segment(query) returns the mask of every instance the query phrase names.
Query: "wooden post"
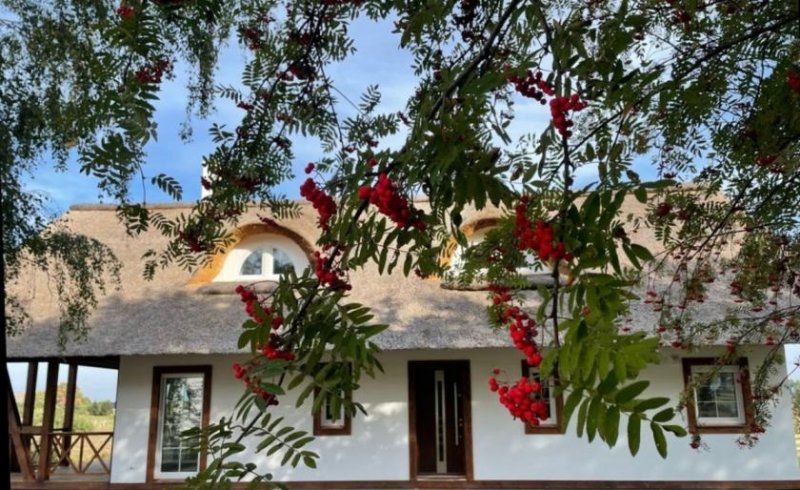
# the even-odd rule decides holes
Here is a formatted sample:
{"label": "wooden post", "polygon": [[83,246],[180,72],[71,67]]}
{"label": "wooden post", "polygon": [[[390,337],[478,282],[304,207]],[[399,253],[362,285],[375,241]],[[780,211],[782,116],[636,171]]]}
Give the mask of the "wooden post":
{"label": "wooden post", "polygon": [[54,421],[57,396],[57,388],[59,365],[59,361],[48,361],[47,378],[45,392],[44,411],[41,431],[39,457],[39,462],[37,476],[37,482],[43,482],[49,478],[49,467],[51,452],[51,434],[53,430]]}
{"label": "wooden post", "polygon": [[8,421],[9,433],[15,456],[22,474],[25,481],[32,481],[35,477],[29,454],[27,448],[23,443],[20,430],[20,415],[14,397],[7,366],[5,366],[7,381]]}
{"label": "wooden post", "polygon": [[[34,426],[34,416],[36,396],[36,389],[38,377],[38,373],[39,361],[28,361],[27,377],[24,400],[23,411],[21,419],[21,428],[27,428]],[[28,454],[30,454],[32,441],[32,436],[23,432],[21,435],[23,446]]]}
{"label": "wooden post", "polygon": [[28,363],[27,377],[22,420],[21,422],[22,426],[33,426],[33,420],[36,392],[36,386],[38,374],[38,362],[33,361]]}
{"label": "wooden post", "polygon": [[[70,363],[69,366],[66,392],[63,430],[70,433],[73,429],[74,409],[76,394],[76,386],[78,370],[78,365]],[[62,456],[70,449],[71,440],[70,436],[65,434],[62,438]],[[62,457],[60,464],[63,466],[69,466],[69,457]]]}

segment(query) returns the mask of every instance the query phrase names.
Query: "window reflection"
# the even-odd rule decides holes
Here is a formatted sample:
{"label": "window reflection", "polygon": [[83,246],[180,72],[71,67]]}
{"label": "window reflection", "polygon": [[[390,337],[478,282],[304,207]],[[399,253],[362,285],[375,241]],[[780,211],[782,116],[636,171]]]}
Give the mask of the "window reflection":
{"label": "window reflection", "polygon": [[197,472],[199,465],[199,452],[195,449],[190,448],[185,440],[181,436],[182,432],[195,427],[200,427],[203,402],[203,378],[199,375],[184,375],[176,376],[170,375],[164,377],[162,384],[162,403],[160,435],[161,472]]}
{"label": "window reflection", "polygon": [[273,260],[273,274],[278,275],[294,271],[295,269],[293,264],[290,258],[287,253],[282,250],[277,248],[273,248],[273,252],[272,256]]}
{"label": "window reflection", "polygon": [[257,276],[263,274],[262,265],[262,259],[264,252],[261,250],[255,250],[249,254],[243,263],[240,270],[240,275],[245,276]]}

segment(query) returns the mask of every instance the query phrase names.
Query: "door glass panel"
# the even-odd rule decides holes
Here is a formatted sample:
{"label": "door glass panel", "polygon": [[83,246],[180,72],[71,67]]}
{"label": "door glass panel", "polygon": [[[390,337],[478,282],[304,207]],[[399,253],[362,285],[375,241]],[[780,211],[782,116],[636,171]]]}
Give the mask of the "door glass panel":
{"label": "door glass panel", "polygon": [[200,426],[201,422],[203,403],[203,375],[165,375],[162,380],[161,407],[159,434],[160,472],[165,473],[193,473],[198,470],[199,460],[199,455],[198,451],[191,449],[181,435],[183,431]]}

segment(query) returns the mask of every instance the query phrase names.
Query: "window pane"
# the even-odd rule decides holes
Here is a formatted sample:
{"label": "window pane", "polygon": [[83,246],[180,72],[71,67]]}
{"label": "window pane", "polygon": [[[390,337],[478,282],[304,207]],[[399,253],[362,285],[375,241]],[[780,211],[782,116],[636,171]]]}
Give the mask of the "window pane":
{"label": "window pane", "polygon": [[698,415],[701,417],[717,417],[717,405],[713,402],[698,402]]}
{"label": "window pane", "polygon": [[161,466],[161,472],[174,472],[179,471],[179,456],[180,448],[166,448],[166,447],[162,449]]}
{"label": "window pane", "polygon": [[179,472],[194,472],[198,471],[199,456],[199,452],[195,450],[191,449],[183,449],[181,456],[180,468]]}
{"label": "window pane", "polygon": [[533,398],[536,400],[544,400],[546,408],[547,421],[551,421],[553,413],[553,401],[550,396],[550,383],[541,383],[540,373],[532,370],[530,373],[530,379],[534,380],[542,384],[541,392],[537,394],[533,394]]}
{"label": "window pane", "polygon": [[723,403],[719,401],[717,405],[718,417],[738,418],[739,414],[738,404],[734,401],[735,402],[728,402]]}
{"label": "window pane", "polygon": [[697,387],[695,394],[697,403],[697,408],[698,416],[702,418],[739,418],[739,403],[737,399],[736,384],[736,373],[730,372],[721,372],[716,374],[709,379],[705,380],[703,384]]}
{"label": "window pane", "polygon": [[289,256],[282,250],[277,248],[273,248],[273,254],[272,252],[273,262],[273,274],[277,275],[292,271],[295,269],[293,264]]}
{"label": "window pane", "polygon": [[[203,377],[196,375],[190,375],[181,377],[165,376],[162,380],[162,408],[160,433],[161,449],[161,472],[190,471],[196,471],[198,455],[197,451],[187,451],[187,442],[182,439],[181,432],[201,425],[203,398]],[[188,470],[183,468],[195,468]]]}
{"label": "window pane", "polygon": [[262,261],[263,251],[259,250],[251,252],[242,265],[240,272],[241,276],[256,275],[262,275]]}

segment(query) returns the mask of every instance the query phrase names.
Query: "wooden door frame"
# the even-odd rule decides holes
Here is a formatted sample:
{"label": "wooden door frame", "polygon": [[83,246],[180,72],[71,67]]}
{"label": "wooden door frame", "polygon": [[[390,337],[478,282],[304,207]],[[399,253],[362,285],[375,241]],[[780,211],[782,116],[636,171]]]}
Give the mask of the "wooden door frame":
{"label": "wooden door frame", "polygon": [[[473,462],[473,447],[472,443],[471,384],[470,360],[410,360],[407,367],[408,377],[408,402],[409,424],[409,453],[410,457],[409,474],[411,482],[421,481],[418,472],[418,456],[419,450],[416,432],[416,372],[415,367],[422,365],[459,365],[464,382],[462,399],[464,420],[464,464],[465,472],[463,477],[453,477],[454,480],[474,481]],[[445,480],[448,475],[434,478],[437,480]],[[421,480],[427,480],[424,476]]]}

